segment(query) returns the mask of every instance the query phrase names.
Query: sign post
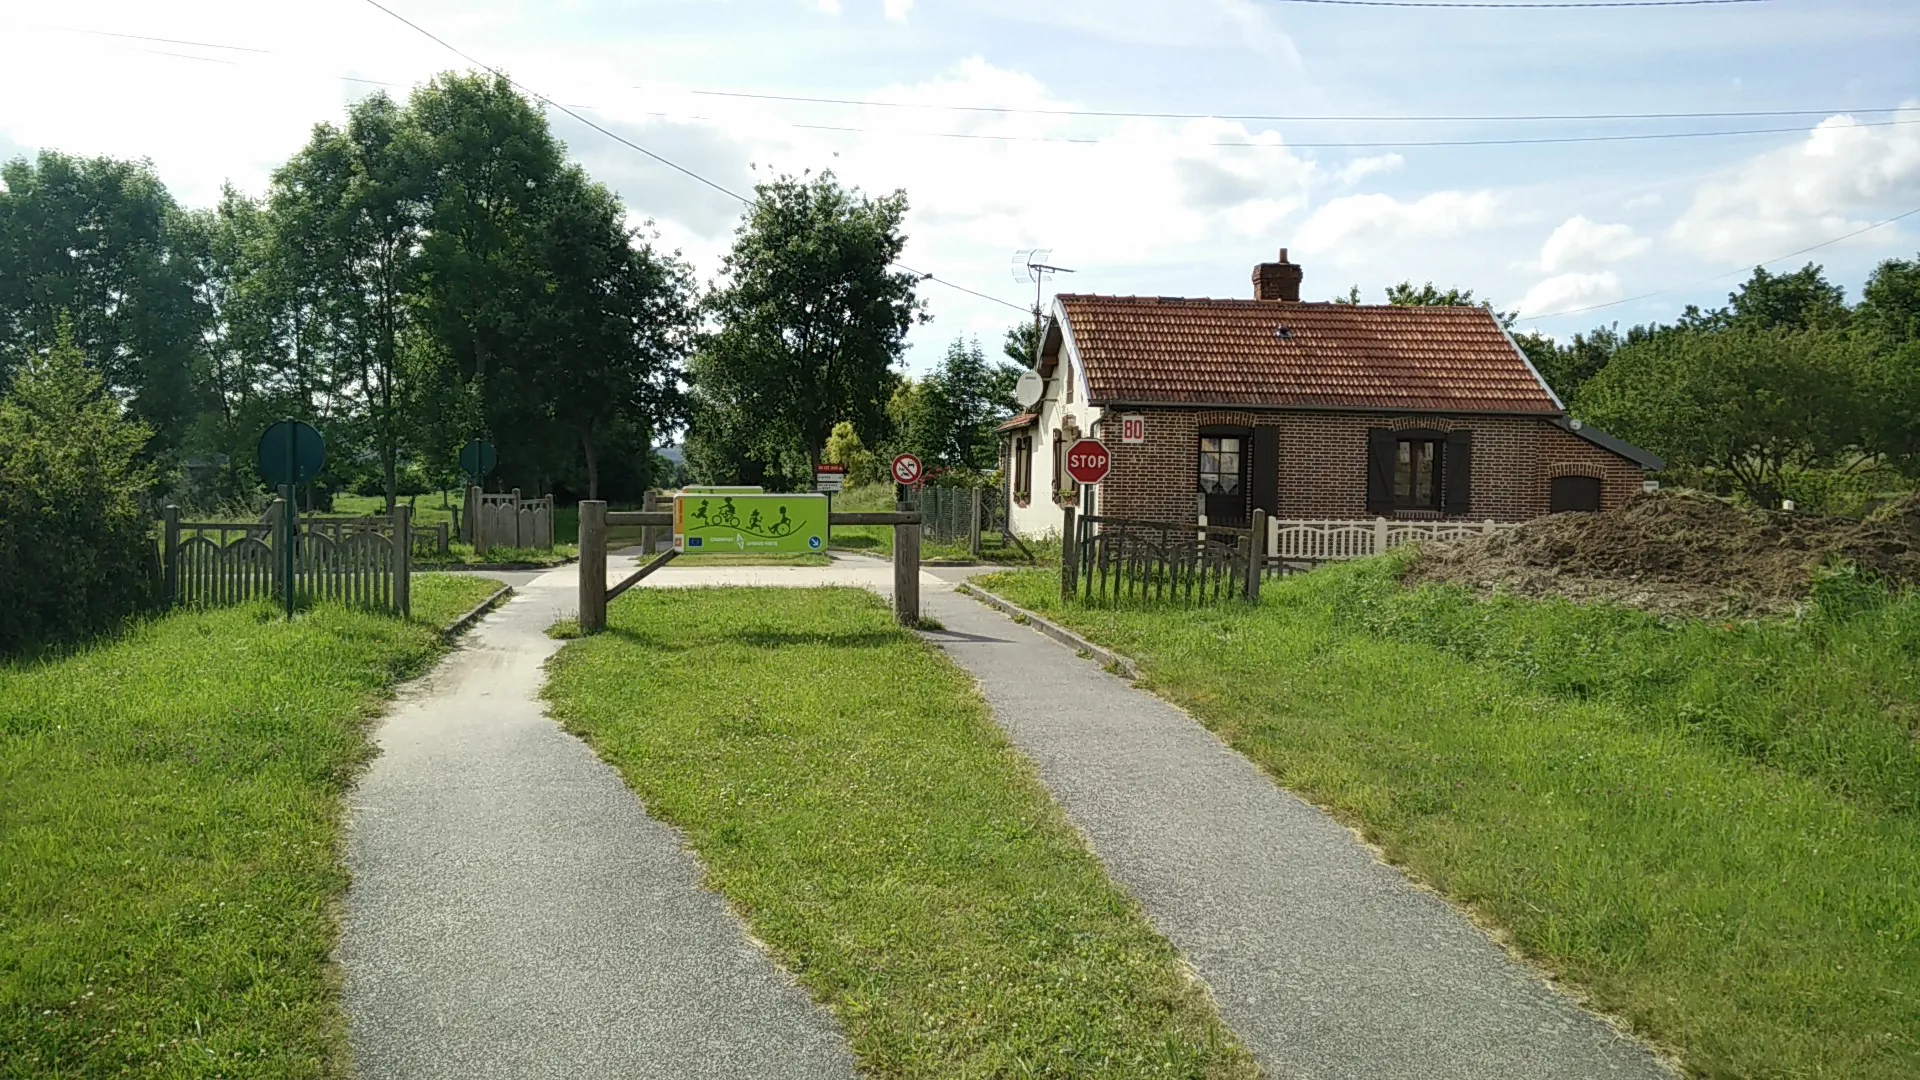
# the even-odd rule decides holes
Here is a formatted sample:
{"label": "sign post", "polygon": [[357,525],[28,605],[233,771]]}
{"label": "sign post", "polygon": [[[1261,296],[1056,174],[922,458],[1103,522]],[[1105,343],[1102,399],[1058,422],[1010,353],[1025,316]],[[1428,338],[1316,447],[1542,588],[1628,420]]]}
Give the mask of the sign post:
{"label": "sign post", "polygon": [[474,485],[483,485],[484,478],[492,472],[497,464],[497,455],[494,445],[489,441],[482,439],[474,439],[464,446],[459,455],[459,466],[471,478]]}
{"label": "sign post", "polygon": [[832,495],[844,489],[847,468],[844,464],[822,463],[815,468],[815,491],[826,494],[828,515],[827,538],[829,545],[831,540]]}
{"label": "sign post", "polygon": [[325,442],[315,428],[299,420],[283,420],[272,425],[263,433],[257,448],[258,464],[263,477],[270,485],[286,487],[286,493],[280,558],[284,587],[284,606],[289,621],[293,618],[295,602],[295,549],[298,535],[294,495],[296,486],[311,482],[322,470],[325,460]]}
{"label": "sign post", "polygon": [[902,453],[892,460],[889,473],[896,484],[896,509],[906,509],[905,489],[915,486],[921,480],[923,473],[921,462],[914,454]]}

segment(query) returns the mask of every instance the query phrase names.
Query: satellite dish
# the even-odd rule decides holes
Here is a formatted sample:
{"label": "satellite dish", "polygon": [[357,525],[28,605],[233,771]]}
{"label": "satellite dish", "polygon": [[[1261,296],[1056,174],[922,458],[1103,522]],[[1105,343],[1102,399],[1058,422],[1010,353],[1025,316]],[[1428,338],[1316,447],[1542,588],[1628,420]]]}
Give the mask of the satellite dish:
{"label": "satellite dish", "polygon": [[1038,402],[1044,390],[1044,381],[1037,372],[1029,370],[1020,375],[1015,388],[1015,398],[1022,407],[1029,408]]}

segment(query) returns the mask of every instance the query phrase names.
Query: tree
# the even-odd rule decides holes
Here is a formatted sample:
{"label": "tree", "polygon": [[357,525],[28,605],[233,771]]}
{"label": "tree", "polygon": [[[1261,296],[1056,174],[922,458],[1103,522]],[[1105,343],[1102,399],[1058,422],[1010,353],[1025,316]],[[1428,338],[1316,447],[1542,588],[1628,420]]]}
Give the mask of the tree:
{"label": "tree", "polygon": [[1013,386],[1023,369],[1002,362],[989,365],[978,341],[954,340],[938,368],[918,383],[918,415],[913,418],[919,428],[917,451],[930,463],[972,471],[990,471],[998,455],[993,428],[1014,413]]}
{"label": "tree", "polygon": [[807,470],[817,467],[833,426],[843,420],[869,432],[886,430],[886,407],[907,330],[921,314],[913,274],[891,268],[906,241],[900,227],[908,205],[902,192],[873,199],[841,186],[830,172],[808,180],[786,177],[756,187],[756,195],[723,266],[723,284],[710,295],[705,309],[719,327],[696,351],[690,377],[700,402],[694,418],[723,425],[764,463],[775,463],[786,450],[803,457]]}
{"label": "tree", "polygon": [[442,407],[450,417],[474,424],[463,431],[443,426],[433,435],[441,444],[457,446],[483,430],[491,435],[507,468],[519,468],[553,451],[557,442],[542,422],[542,365],[525,361],[538,350],[537,315],[545,281],[534,257],[545,219],[543,204],[564,168],[564,153],[539,110],[500,75],[447,73],[414,92],[407,110],[427,163],[425,228],[418,269],[424,326],[435,342],[419,356],[446,365],[438,374]]}
{"label": "tree", "polygon": [[1861,304],[1854,311],[1858,325],[1883,334],[1896,343],[1920,339],[1920,256],[1913,260],[1890,259],[1880,263],[1864,285]]}
{"label": "tree", "polygon": [[165,453],[180,443],[202,405],[194,371],[203,310],[195,303],[195,261],[180,249],[177,227],[181,213],[148,163],[75,157],[43,150],[32,163],[21,157],[0,168],[0,337],[22,351],[45,351],[56,346],[61,320],[69,320],[73,345],[94,361],[106,382],[155,433],[154,452]]}
{"label": "tree", "polygon": [[1015,324],[1005,334],[1002,345],[1003,354],[1017,367],[1014,376],[1016,381],[1020,371],[1037,369],[1039,348],[1043,325],[1037,308],[1031,321],[1024,320]]}
{"label": "tree", "polygon": [[142,462],[151,432],[129,416],[76,345],[70,321],[56,321],[53,345],[41,356],[25,358],[0,406],[0,654],[106,631],[133,614],[149,609],[157,599],[156,553],[140,498],[153,481],[151,467]]}
{"label": "tree", "polygon": [[846,420],[835,425],[828,439],[824,455],[826,463],[843,465],[846,469],[846,486],[857,487],[880,482],[883,476],[877,455],[866,447],[852,424]]}
{"label": "tree", "polygon": [[[676,257],[659,255],[648,243],[635,244],[618,199],[575,167],[559,176],[546,203],[537,260],[550,284],[542,310],[541,349],[552,351],[543,364],[542,388],[553,418],[577,440],[585,462],[588,498],[599,498],[604,438],[625,423],[640,434],[639,448],[650,455],[651,435],[678,419],[683,412],[677,383],[694,328],[692,272]],[[652,473],[650,456],[643,460],[642,474]]]}
{"label": "tree", "polygon": [[1755,503],[1777,507],[1783,476],[1791,470],[1828,467],[1871,451],[1879,438],[1872,390],[1877,355],[1870,339],[1838,331],[1802,331],[1736,326],[1716,331],[1693,330],[1654,334],[1622,347],[1578,393],[1577,410],[1581,416],[1666,457],[1671,464],[1719,470],[1730,476]]}
{"label": "tree", "polygon": [[1848,324],[1851,313],[1845,302],[1843,289],[1826,281],[1821,266],[1810,263],[1797,272],[1779,275],[1770,274],[1762,267],[1756,267],[1751,277],[1730,294],[1727,315],[1729,324],[1760,329],[1818,330],[1843,328]]}
{"label": "tree", "polygon": [[[1503,327],[1510,328],[1517,318],[1517,312],[1494,311],[1490,300],[1475,301],[1473,291],[1456,288],[1438,289],[1430,281],[1416,288],[1409,280],[1385,288],[1386,303],[1393,306],[1477,306],[1493,312]],[[1345,297],[1336,297],[1333,303],[1355,305],[1361,303],[1359,286],[1354,285]]]}
{"label": "tree", "polygon": [[414,306],[410,303],[423,236],[426,180],[419,141],[403,113],[386,95],[377,93],[352,105],[345,129],[316,125],[308,144],[274,174],[272,202],[278,214],[283,254],[303,282],[320,285],[312,300],[316,337],[333,387],[352,396],[351,419],[360,428],[353,442],[372,445],[389,510],[396,503],[401,459],[413,433],[408,402],[411,392],[403,342],[412,329]]}

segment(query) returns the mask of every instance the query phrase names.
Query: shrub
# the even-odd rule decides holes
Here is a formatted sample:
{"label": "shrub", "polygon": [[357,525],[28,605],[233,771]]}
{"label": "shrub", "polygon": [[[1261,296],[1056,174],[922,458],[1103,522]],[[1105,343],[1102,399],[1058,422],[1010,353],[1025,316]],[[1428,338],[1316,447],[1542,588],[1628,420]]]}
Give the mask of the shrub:
{"label": "shrub", "polygon": [[7,396],[0,400],[0,656],[105,631],[157,603],[159,577],[157,550],[138,498],[153,477],[140,458],[151,433],[127,415],[83,358],[63,324],[54,349],[18,368]]}

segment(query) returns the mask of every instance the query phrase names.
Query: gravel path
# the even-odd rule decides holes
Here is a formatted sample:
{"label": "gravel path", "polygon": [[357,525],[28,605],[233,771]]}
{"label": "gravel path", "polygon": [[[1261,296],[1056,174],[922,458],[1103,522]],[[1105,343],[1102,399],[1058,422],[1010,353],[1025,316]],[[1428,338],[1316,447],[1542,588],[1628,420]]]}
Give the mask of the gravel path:
{"label": "gravel path", "polygon": [[1141,902],[1152,924],[1184,954],[1212,989],[1225,1019],[1275,1078],[1453,1080],[1670,1077],[1647,1050],[1572,1002],[1499,948],[1462,915],[1376,859],[1346,828],[1283,789],[1177,709],[1080,659],[1065,647],[968,598],[923,583],[923,609],[947,628],[926,635],[978,679],[992,711],[1119,884]]}
{"label": "gravel path", "polygon": [[[507,606],[489,616],[431,675],[409,687],[378,733],[379,755],[351,798],[350,886],[339,952],[354,1060],[361,1078],[842,1078],[853,1076],[850,1056],[832,1019],[751,943],[718,897],[699,886],[699,867],[674,830],[651,820],[614,771],[548,718],[538,698],[543,662],[560,646],[542,631],[576,607],[576,575],[570,566],[532,578]],[[632,560],[615,559],[617,575]]]}

